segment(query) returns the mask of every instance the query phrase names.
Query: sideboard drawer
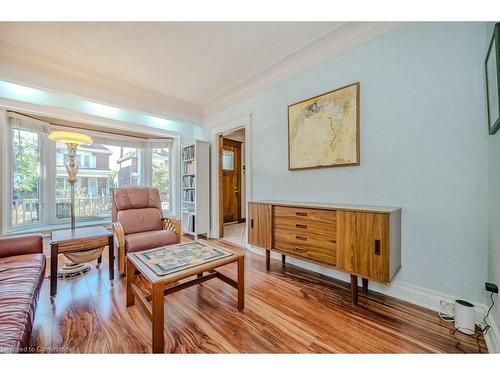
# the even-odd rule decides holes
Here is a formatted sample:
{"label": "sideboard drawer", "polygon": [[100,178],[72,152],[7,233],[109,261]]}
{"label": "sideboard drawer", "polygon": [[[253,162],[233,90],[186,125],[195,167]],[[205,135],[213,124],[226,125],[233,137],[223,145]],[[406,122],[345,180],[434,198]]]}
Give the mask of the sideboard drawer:
{"label": "sideboard drawer", "polygon": [[277,218],[277,217],[290,218],[300,219],[306,221],[313,221],[325,223],[336,223],[336,210],[328,210],[305,208],[298,207],[278,206],[273,206],[273,216]]}
{"label": "sideboard drawer", "polygon": [[332,223],[320,222],[309,220],[304,220],[301,218],[291,217],[275,216],[273,222],[273,231],[280,230],[284,230],[298,234],[305,234],[322,237],[336,238],[337,231],[337,227],[336,223]]}
{"label": "sideboard drawer", "polygon": [[297,233],[296,231],[292,230],[281,229],[275,228],[274,233],[274,248],[294,255],[335,266],[336,264],[336,241],[335,237],[318,236],[314,236],[310,234],[302,233]]}

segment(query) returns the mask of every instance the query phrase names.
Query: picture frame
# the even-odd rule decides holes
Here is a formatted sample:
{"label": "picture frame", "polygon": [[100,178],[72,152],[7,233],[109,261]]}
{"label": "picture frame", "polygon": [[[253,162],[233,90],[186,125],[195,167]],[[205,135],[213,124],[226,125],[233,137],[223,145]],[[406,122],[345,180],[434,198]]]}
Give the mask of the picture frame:
{"label": "picture frame", "polygon": [[500,23],[496,23],[494,29],[485,60],[485,73],[486,89],[487,111],[488,130],[490,135],[495,134],[500,127],[500,45]]}
{"label": "picture frame", "polygon": [[[288,167],[289,171],[318,168],[354,166],[360,166],[360,82],[355,82],[292,104],[288,105]],[[311,116],[320,114],[316,118],[317,124],[311,124]],[[299,129],[301,127],[307,128],[307,130]],[[303,149],[298,148],[299,143]],[[321,154],[326,156],[317,157]],[[321,114],[322,109],[325,113]]]}

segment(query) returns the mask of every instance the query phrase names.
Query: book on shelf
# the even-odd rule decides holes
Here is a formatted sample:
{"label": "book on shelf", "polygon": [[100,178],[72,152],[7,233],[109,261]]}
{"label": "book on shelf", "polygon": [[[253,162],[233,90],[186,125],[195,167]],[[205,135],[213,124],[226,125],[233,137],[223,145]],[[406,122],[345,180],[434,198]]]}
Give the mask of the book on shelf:
{"label": "book on shelf", "polygon": [[196,228],[195,227],[195,216],[194,214],[190,214],[188,215],[187,226],[187,231],[191,233],[194,233]]}
{"label": "book on shelf", "polygon": [[184,190],[182,193],[183,201],[186,202],[195,202],[195,190]]}
{"label": "book on shelf", "polygon": [[182,159],[183,161],[186,160],[194,159],[195,156],[194,151],[194,145],[189,146],[185,147],[184,146],[182,153]]}
{"label": "book on shelf", "polygon": [[194,176],[190,175],[186,175],[188,176],[183,176],[182,180],[182,184],[183,188],[194,188],[194,184],[195,180]]}
{"label": "book on shelf", "polygon": [[194,161],[190,161],[188,162],[184,162],[182,167],[183,169],[183,174],[194,174],[195,172],[195,168]]}

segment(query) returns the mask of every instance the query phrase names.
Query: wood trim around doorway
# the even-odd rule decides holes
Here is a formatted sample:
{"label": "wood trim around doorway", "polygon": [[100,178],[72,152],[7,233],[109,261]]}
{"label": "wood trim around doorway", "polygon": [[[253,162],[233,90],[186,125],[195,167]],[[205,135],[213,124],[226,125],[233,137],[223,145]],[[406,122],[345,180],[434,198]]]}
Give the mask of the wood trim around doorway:
{"label": "wood trim around doorway", "polygon": [[218,136],[218,178],[219,200],[218,204],[219,218],[219,238],[224,238],[224,228],[223,205],[223,171],[222,167],[223,147],[224,138],[222,134]]}
{"label": "wood trim around doorway", "polygon": [[210,132],[211,134],[211,204],[212,208],[211,213],[211,236],[214,238],[222,238],[224,234],[220,232],[220,223],[219,219],[221,206],[217,207],[220,199],[219,188],[219,181],[218,176],[220,171],[219,168],[219,136],[240,129],[245,129],[245,198],[245,207],[247,207],[247,203],[252,200],[252,121],[252,115],[248,114],[217,125],[211,128]]}

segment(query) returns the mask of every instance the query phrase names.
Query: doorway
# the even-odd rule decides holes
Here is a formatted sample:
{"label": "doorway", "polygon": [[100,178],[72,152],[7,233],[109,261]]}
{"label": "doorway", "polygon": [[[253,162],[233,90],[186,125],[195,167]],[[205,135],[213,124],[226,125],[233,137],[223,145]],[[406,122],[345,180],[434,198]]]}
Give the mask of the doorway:
{"label": "doorway", "polygon": [[245,244],[246,199],[245,188],[246,184],[245,147],[245,128],[232,131],[219,135],[219,229],[220,237],[228,241],[241,245]]}

